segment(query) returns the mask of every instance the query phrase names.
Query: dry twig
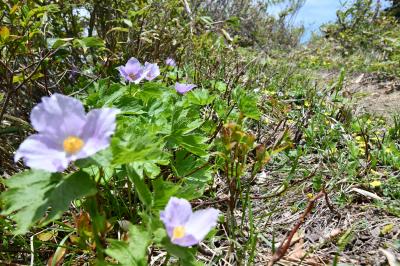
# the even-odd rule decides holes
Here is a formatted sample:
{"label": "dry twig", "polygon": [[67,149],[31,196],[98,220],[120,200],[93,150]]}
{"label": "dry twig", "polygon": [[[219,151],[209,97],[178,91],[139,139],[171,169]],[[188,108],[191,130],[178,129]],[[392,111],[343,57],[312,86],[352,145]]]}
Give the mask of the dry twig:
{"label": "dry twig", "polygon": [[[287,237],[282,243],[276,252],[274,253],[272,258],[268,265],[271,266],[273,265],[281,259],[282,259],[288,250],[291,244],[291,241],[293,237],[299,229],[301,225],[305,222],[306,217],[310,214],[314,207],[316,201],[322,197],[326,197],[324,198],[327,199],[327,195],[325,189],[322,189],[317,195],[310,199],[306,208],[303,214],[302,214],[294,228],[291,231]],[[327,203],[330,209],[333,207],[328,202],[327,200],[327,202]]]}

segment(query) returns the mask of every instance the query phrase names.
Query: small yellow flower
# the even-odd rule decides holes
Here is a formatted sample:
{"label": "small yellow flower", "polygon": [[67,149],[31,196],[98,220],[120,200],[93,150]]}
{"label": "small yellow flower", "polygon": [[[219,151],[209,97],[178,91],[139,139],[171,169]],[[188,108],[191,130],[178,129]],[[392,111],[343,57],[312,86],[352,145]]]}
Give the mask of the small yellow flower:
{"label": "small yellow flower", "polygon": [[375,181],[370,182],[370,184],[373,188],[381,186],[381,181],[377,180],[373,180]]}
{"label": "small yellow flower", "polygon": [[355,138],[357,142],[363,142],[363,138],[360,136],[356,136]]}
{"label": "small yellow flower", "polygon": [[390,147],[385,147],[384,152],[387,153],[392,153],[392,151]]}

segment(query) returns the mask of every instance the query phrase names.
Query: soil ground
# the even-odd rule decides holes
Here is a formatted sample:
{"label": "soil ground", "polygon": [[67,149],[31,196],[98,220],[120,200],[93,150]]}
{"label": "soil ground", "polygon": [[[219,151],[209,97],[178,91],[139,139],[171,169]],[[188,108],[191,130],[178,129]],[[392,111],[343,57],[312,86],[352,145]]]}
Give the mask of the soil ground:
{"label": "soil ground", "polygon": [[[344,177],[338,182],[343,182],[341,192],[330,191],[329,199],[339,198],[339,193],[344,193],[353,198],[353,202],[351,206],[346,205],[342,206],[336,202],[333,203],[337,213],[332,212],[328,207],[324,199],[320,199],[311,213],[294,237],[290,249],[283,259],[279,261],[278,265],[331,265],[336,255],[339,265],[385,265],[396,266],[400,265],[387,262],[395,257],[400,262],[400,255],[393,246],[395,241],[400,239],[400,218],[386,212],[377,206],[373,199],[354,190],[354,186]],[[265,228],[265,231],[260,238],[265,240],[259,242],[256,265],[266,265],[270,258],[271,243],[266,241],[274,236],[277,242],[282,241],[299,220],[307,204],[309,191],[305,191],[306,184],[312,180],[304,180],[291,187],[276,201],[261,201],[256,204],[254,211],[258,221],[257,228]],[[400,109],[400,84],[398,80],[369,74],[354,74],[345,79],[343,90],[343,94],[349,97],[353,105],[353,115],[357,116],[365,113],[369,113],[374,116],[382,117],[390,123],[393,117]],[[264,173],[259,180],[253,195],[264,195],[279,190],[283,176],[274,171]],[[321,88],[338,79],[339,72],[323,72],[318,78]],[[332,165],[327,166],[311,156],[303,162],[304,169],[318,169],[323,172],[325,167],[332,167]],[[275,213],[269,219],[265,219],[270,213]],[[390,230],[386,233],[385,228]]]}
{"label": "soil ground", "polygon": [[[354,114],[359,115],[365,113],[369,113],[375,116],[382,117],[391,122],[393,115],[400,113],[400,80],[393,77],[380,76],[375,74],[357,73],[349,76],[345,79],[343,91],[344,90],[346,95],[351,98],[354,104]],[[322,79],[328,81],[337,79],[339,72],[328,72],[322,74]]]}

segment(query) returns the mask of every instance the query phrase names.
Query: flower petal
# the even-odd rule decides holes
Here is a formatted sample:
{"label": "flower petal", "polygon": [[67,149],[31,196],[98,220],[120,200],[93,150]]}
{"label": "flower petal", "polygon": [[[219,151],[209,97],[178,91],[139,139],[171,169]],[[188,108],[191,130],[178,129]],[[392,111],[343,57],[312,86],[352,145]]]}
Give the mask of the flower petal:
{"label": "flower petal", "polygon": [[103,108],[101,109],[97,109],[90,111],[87,115],[87,121],[83,128],[82,133],[79,137],[84,141],[84,145],[81,151],[75,155],[72,155],[72,159],[74,160],[91,156],[97,152],[108,147],[110,143],[110,139],[111,135],[115,132],[116,124],[116,116],[119,112],[119,110],[114,108]]}
{"label": "flower petal", "polygon": [[176,239],[172,239],[170,235],[171,242],[175,244],[180,246],[187,247],[195,245],[199,243],[199,242],[193,235],[187,234],[184,237]]}
{"label": "flower petal", "polygon": [[192,89],[197,87],[196,85],[192,84],[188,84],[176,83],[175,86],[176,91],[181,94],[184,94],[189,91],[192,90]]}
{"label": "flower petal", "polygon": [[167,231],[170,237],[172,237],[172,231],[170,230],[169,229],[186,224],[192,214],[192,209],[190,204],[187,200],[174,197],[171,197],[165,209],[165,210],[160,213],[160,218],[164,223],[167,229]]}
{"label": "flower petal", "polygon": [[125,67],[124,66],[120,66],[116,68],[119,70],[121,76],[126,80],[128,80],[129,76],[128,75],[125,71]]}
{"label": "flower petal", "polygon": [[158,66],[155,62],[155,64],[152,64],[148,62],[146,62],[145,65],[145,70],[146,74],[145,76],[146,80],[150,81],[154,79],[160,75],[160,71]]}
{"label": "flower petal", "polygon": [[177,66],[176,65],[176,64],[175,60],[169,57],[170,58],[167,58],[165,62],[166,64],[167,65],[173,67]]}
{"label": "flower petal", "polygon": [[43,97],[42,102],[33,108],[30,118],[33,126],[38,132],[58,136],[61,138],[71,135],[76,135],[80,134],[82,128],[85,123],[85,112],[82,103],[78,100],[71,97],[58,94],[54,94],[50,97]]}
{"label": "flower petal", "polygon": [[130,82],[134,82],[132,83],[139,84],[146,76],[147,72],[143,69],[139,70],[139,71],[135,73],[135,77],[133,80],[129,75],[129,78]]}
{"label": "flower petal", "polygon": [[132,82],[136,84],[139,84],[146,76],[147,72],[145,68],[142,65],[136,58],[132,57],[128,61],[125,66],[122,66],[118,67],[121,76],[127,81]]}
{"label": "flower petal", "polygon": [[193,213],[188,221],[185,226],[187,234],[193,236],[199,242],[203,240],[204,238],[214,226],[216,226],[219,214],[219,211],[213,208],[207,208],[209,209],[200,210],[196,211]]}
{"label": "flower petal", "polygon": [[130,58],[132,59],[129,59],[124,68],[124,70],[128,75],[130,74],[139,72],[143,67],[139,61],[135,58]]}
{"label": "flower petal", "polygon": [[139,60],[134,57],[132,57],[127,61],[126,66],[127,67],[134,67],[138,65],[140,66],[141,64]]}
{"label": "flower petal", "polygon": [[46,135],[38,134],[34,134],[22,142],[15,155],[14,159],[16,162],[20,159],[23,158],[25,164],[32,168],[45,170],[51,172],[61,172],[67,168],[69,164],[70,160],[66,156],[66,154],[63,149],[58,140]]}

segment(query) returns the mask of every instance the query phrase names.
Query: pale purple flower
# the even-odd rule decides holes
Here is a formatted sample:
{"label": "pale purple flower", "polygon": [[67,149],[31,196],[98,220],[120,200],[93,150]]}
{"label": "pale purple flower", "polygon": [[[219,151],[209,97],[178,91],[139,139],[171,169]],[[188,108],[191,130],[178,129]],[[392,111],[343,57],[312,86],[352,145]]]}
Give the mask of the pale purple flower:
{"label": "pale purple flower", "polygon": [[169,57],[170,58],[167,58],[165,62],[166,64],[167,65],[172,67],[176,67],[176,63],[175,60]]}
{"label": "pale purple flower", "polygon": [[22,158],[24,162],[28,167],[45,170],[51,172],[60,172],[64,170],[69,166],[70,162],[93,155],[97,152],[108,147],[110,143],[110,136],[114,133],[116,126],[116,116],[119,111],[113,108],[105,108],[92,110],[86,114],[82,103],[77,99],[59,94],[55,94],[50,97],[43,97],[41,102],[33,108],[30,118],[33,127],[38,133],[32,135],[22,142],[15,155],[15,162]]}
{"label": "pale purple flower", "polygon": [[73,65],[70,71],[69,79],[73,82],[76,81],[77,78],[79,74],[79,69],[74,65]]}
{"label": "pale purple flower", "polygon": [[175,89],[178,93],[183,94],[184,94],[193,89],[197,87],[197,85],[192,84],[188,84],[176,83],[175,85]]}
{"label": "pale purple flower", "polygon": [[135,83],[136,84],[140,83],[146,76],[147,72],[145,71],[147,71],[142,65],[136,58],[132,57],[128,61],[125,66],[120,66],[117,68],[119,71],[121,75],[126,81]]}
{"label": "pale purple flower", "polygon": [[195,245],[202,241],[212,228],[216,226],[219,214],[219,211],[213,208],[204,209],[193,212],[190,204],[187,200],[171,197],[164,211],[160,212],[160,218],[163,222],[166,228],[167,233],[172,243],[185,247]]}
{"label": "pale purple flower", "polygon": [[145,79],[149,81],[153,80],[154,79],[158,76],[160,75],[160,71],[158,66],[155,62],[154,64],[146,62],[145,64],[145,68],[144,72],[146,73],[145,75]]}

